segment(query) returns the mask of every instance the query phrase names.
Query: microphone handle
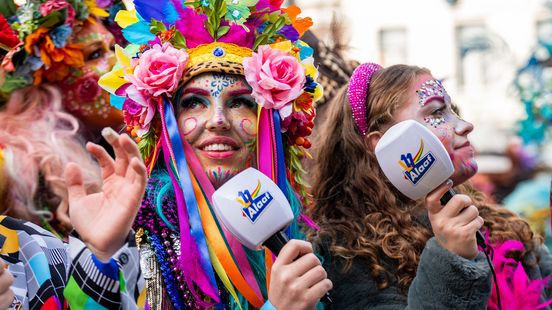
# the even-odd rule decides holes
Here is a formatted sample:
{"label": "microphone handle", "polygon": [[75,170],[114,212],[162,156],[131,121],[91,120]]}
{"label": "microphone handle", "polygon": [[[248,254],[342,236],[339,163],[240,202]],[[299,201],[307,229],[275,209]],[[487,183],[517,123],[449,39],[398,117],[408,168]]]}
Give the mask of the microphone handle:
{"label": "microphone handle", "polygon": [[[282,231],[279,231],[273,235],[266,240],[263,244],[266,247],[275,255],[278,256],[281,250],[289,240],[289,239],[286,234]],[[330,297],[329,292],[326,292],[325,296],[321,297],[324,304],[328,307],[332,304],[332,301]]]}
{"label": "microphone handle", "polygon": [[266,247],[271,251],[272,251],[274,255],[278,256],[281,250],[289,240],[289,239],[286,234],[282,231],[278,231],[278,232],[267,239],[263,244]]}
{"label": "microphone handle", "polygon": [[[442,205],[444,205],[448,203],[453,196],[457,194],[455,190],[454,189],[450,189],[441,197],[440,201]],[[485,238],[484,237],[480,231],[478,230],[476,233],[477,244],[481,246],[482,248],[486,248]]]}

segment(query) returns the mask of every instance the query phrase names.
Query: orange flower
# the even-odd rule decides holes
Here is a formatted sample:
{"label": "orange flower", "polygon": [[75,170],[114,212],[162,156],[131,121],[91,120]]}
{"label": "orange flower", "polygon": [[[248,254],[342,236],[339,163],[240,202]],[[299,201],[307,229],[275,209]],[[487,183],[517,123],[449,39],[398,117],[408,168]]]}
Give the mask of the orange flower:
{"label": "orange flower", "polygon": [[301,13],[301,9],[295,5],[292,5],[287,8],[283,9],[282,9],[290,18],[292,22],[293,27],[296,29],[300,36],[300,37],[313,25],[313,21],[310,17],[302,18],[297,18],[297,16]]}

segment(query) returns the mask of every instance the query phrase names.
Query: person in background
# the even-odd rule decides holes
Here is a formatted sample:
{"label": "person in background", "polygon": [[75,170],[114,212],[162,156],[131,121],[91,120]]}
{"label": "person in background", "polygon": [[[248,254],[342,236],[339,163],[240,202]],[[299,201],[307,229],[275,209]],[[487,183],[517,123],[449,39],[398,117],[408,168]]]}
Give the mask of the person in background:
{"label": "person in background", "polygon": [[111,127],[117,130],[123,126],[122,112],[109,104],[109,93],[103,91],[98,85],[98,77],[111,70],[115,60],[113,49],[115,42],[124,43],[120,33],[120,29],[114,26],[114,16],[123,7],[122,1],[75,0],[77,1],[55,0],[42,1],[31,0],[17,6],[12,0],[8,0],[0,8],[0,27],[2,31],[0,38],[0,106],[7,101],[14,92],[25,92],[31,87],[46,84],[54,86],[60,90],[64,109],[80,121],[79,133],[89,140],[97,141],[101,139],[100,131],[105,127]]}
{"label": "person in background", "polygon": [[[310,239],[322,253],[328,276],[333,282],[332,298],[337,309],[420,309],[427,308],[498,309],[498,293],[491,284],[491,272],[484,255],[478,248],[475,233],[480,229],[494,249],[493,263],[499,289],[501,305],[519,309],[531,309],[548,306],[552,302],[547,278],[552,272],[552,259],[540,236],[533,233],[528,224],[510,211],[484,202],[482,195],[471,187],[467,181],[478,171],[468,136],[474,127],[454,112],[450,98],[441,82],[435,79],[427,69],[405,65],[395,65],[387,68],[371,63],[358,66],[348,84],[330,105],[329,115],[316,142],[321,147],[317,153],[313,192],[315,205],[308,211],[321,230],[309,234]],[[452,160],[455,169],[452,177],[422,200],[413,202],[401,194],[389,183],[378,164],[374,150],[377,143],[388,128],[402,120],[416,120],[433,132],[444,145]],[[444,207],[440,202],[440,197],[453,187],[459,192]]]}

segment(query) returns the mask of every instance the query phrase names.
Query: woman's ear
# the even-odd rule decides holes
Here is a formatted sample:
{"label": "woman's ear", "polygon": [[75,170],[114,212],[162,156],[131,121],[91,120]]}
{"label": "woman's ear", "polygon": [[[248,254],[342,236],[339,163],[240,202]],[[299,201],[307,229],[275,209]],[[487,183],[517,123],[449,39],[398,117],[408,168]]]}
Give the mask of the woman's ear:
{"label": "woman's ear", "polygon": [[373,131],[369,133],[368,133],[365,139],[366,142],[369,148],[373,151],[375,151],[375,148],[377,144],[381,138],[383,134],[379,131]]}

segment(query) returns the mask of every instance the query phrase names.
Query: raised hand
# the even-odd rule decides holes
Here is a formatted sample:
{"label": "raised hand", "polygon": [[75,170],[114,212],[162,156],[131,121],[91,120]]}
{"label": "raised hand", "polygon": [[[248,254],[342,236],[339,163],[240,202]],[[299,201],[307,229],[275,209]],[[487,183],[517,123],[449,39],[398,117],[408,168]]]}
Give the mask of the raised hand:
{"label": "raised hand", "polygon": [[299,240],[292,240],[283,247],[272,268],[269,291],[269,302],[277,309],[314,309],[317,303],[332,287],[332,283],[327,277],[327,273],[321,265],[320,261],[313,253],[312,244],[308,242]]}
{"label": "raised hand", "polygon": [[473,204],[469,196],[459,194],[454,196],[445,206],[441,206],[440,199],[452,186],[452,182],[448,182],[440,186],[426,197],[426,203],[429,217],[435,237],[440,245],[451,252],[468,259],[472,259],[476,257],[478,251],[476,239],[476,233],[483,225],[484,221],[479,215],[478,209]]}
{"label": "raised hand", "polygon": [[68,164],[65,170],[65,178],[68,187],[69,203],[69,214],[72,225],[83,241],[99,260],[108,261],[111,257],[125,242],[139,207],[144,192],[147,179],[146,170],[135,142],[127,135],[119,135],[110,128],[105,128],[101,133],[115,151],[116,159],[112,159],[104,148],[96,144],[89,142],[86,146],[87,150],[96,158],[100,165],[103,182],[102,190],[97,193],[87,194],[84,187],[80,168],[74,163]]}

